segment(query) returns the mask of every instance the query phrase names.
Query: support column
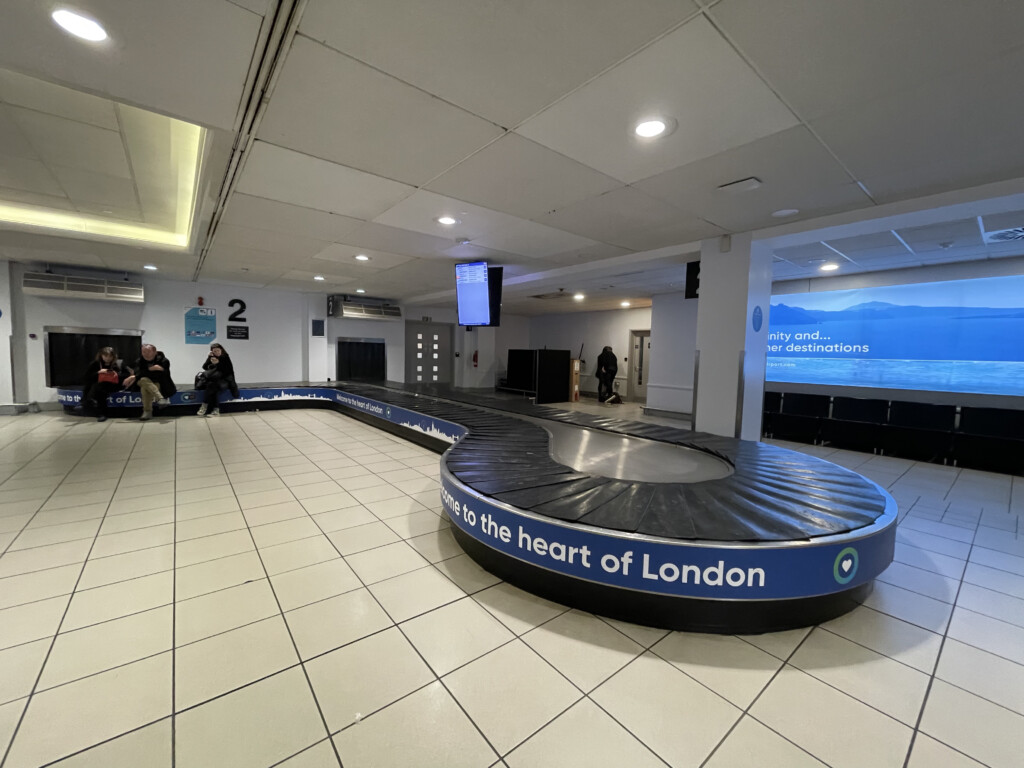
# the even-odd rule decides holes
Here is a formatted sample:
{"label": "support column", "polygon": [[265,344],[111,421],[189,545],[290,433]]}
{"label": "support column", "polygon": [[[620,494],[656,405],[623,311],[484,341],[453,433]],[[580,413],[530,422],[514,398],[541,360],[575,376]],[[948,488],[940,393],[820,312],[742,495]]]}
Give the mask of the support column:
{"label": "support column", "polygon": [[760,439],[768,318],[771,289],[771,253],[766,247],[752,243],[750,233],[704,240],[701,245],[700,291],[697,318],[697,367],[694,415],[694,430],[751,440]]}

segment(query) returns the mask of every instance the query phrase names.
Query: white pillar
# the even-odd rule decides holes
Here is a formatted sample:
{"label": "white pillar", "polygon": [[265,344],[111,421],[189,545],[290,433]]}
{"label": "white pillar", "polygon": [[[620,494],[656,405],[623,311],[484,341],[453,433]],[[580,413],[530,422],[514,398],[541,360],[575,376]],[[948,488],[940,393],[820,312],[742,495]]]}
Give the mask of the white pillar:
{"label": "white pillar", "polygon": [[768,317],[771,292],[771,253],[766,247],[751,243],[750,233],[703,240],[701,247],[700,290],[697,318],[697,360],[698,370],[694,414],[694,430],[752,440],[760,438]]}

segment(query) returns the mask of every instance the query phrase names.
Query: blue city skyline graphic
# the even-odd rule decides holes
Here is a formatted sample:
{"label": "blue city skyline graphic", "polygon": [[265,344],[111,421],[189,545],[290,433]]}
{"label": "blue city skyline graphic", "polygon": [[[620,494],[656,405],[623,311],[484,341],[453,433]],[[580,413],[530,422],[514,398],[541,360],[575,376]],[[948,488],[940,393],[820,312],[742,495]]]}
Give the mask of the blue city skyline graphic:
{"label": "blue city skyline graphic", "polygon": [[1024,396],[1024,276],[1005,277],[774,296],[770,307],[766,381],[846,386]]}

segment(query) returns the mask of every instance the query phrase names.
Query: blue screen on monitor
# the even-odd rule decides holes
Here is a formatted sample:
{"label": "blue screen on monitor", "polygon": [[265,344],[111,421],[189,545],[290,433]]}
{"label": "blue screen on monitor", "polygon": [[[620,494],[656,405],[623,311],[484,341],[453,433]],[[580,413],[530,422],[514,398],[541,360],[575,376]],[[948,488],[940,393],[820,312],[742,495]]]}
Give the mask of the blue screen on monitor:
{"label": "blue screen on monitor", "polygon": [[766,381],[843,386],[1024,396],[1024,275],[772,296],[766,366]]}
{"label": "blue screen on monitor", "polygon": [[475,262],[455,265],[456,277],[456,288],[459,326],[485,326],[490,324],[490,303],[488,281],[488,267],[486,262]]}

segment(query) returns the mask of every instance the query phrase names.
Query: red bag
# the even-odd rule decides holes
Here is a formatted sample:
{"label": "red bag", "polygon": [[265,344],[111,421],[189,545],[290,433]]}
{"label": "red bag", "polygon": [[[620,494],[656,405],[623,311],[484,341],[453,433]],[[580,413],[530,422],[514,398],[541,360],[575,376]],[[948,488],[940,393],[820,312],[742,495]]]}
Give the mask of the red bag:
{"label": "red bag", "polygon": [[118,375],[114,370],[105,370],[99,371],[97,375],[97,381],[100,383],[106,383],[119,384],[119,379]]}

